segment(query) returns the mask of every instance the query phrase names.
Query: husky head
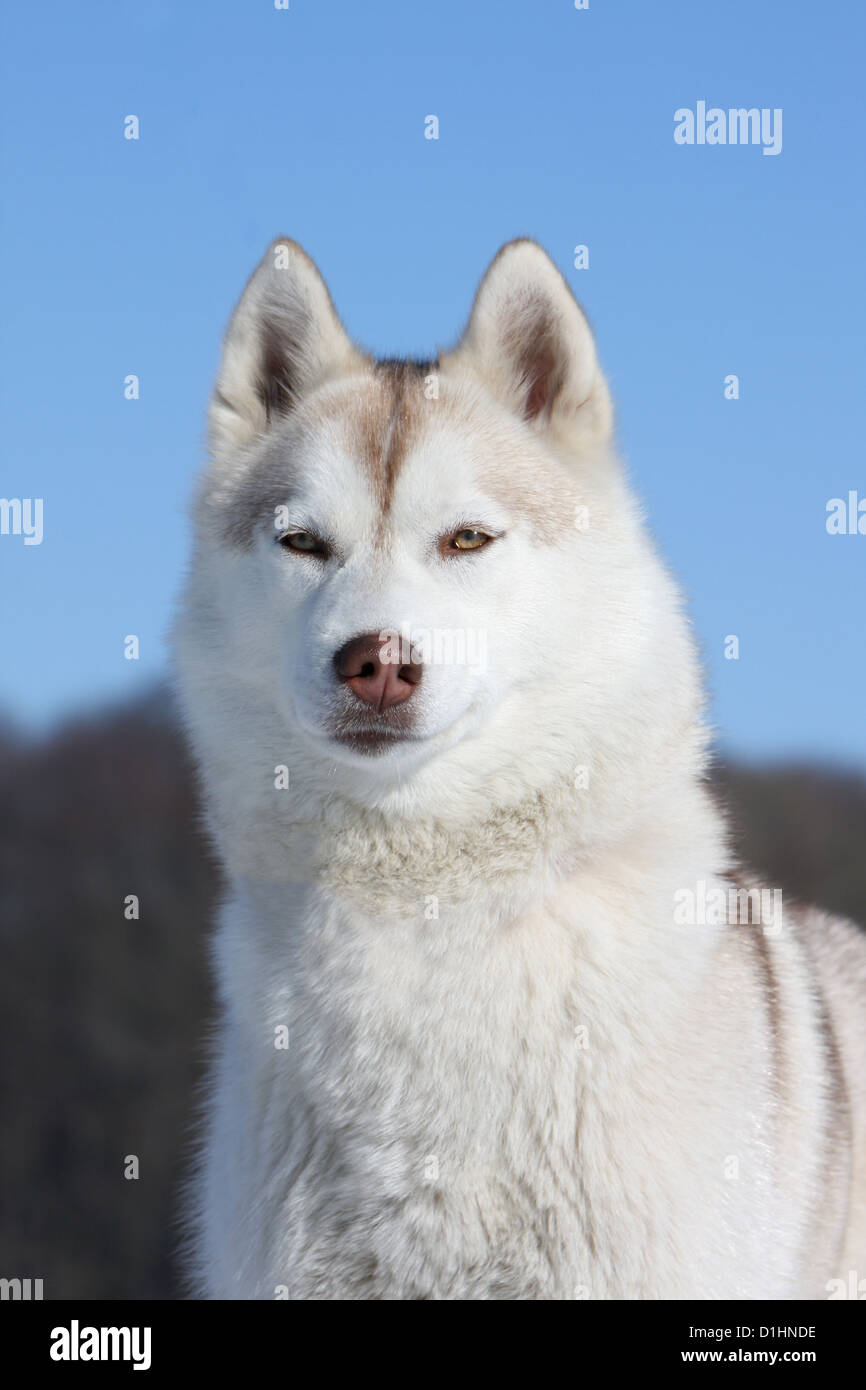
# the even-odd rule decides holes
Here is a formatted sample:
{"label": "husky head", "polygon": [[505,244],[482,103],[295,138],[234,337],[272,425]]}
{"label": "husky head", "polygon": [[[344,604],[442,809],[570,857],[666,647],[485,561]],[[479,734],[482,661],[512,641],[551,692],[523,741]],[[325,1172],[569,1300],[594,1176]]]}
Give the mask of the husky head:
{"label": "husky head", "polygon": [[516,801],[529,790],[599,778],[623,812],[638,782],[649,786],[691,730],[696,694],[689,647],[672,585],[650,549],[611,448],[611,407],[588,322],[555,266],[535,243],[521,239],[502,248],[482,280],[464,335],[455,350],[425,363],[371,359],[348,339],[317,269],[296,243],[276,241],[252,276],[230,321],[210,414],[211,461],[198,498],[196,554],[177,640],[188,717],[206,770],[216,768],[237,807],[256,800],[251,781],[284,762],[302,801],[337,795],[372,806],[447,815],[453,807]]}

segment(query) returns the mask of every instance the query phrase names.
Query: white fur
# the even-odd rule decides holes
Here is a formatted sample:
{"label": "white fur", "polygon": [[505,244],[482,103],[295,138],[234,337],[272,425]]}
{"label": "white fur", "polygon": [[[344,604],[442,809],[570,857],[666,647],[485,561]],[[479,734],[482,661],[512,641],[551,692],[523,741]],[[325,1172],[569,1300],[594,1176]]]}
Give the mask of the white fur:
{"label": "white fur", "polygon": [[[816,976],[822,973],[831,1012],[846,989],[864,991],[864,944],[845,927],[813,918],[811,947],[792,918],[767,943],[770,977],[753,926],[675,926],[674,893],[702,881],[724,884],[731,869],[723,824],[705,789],[701,681],[677,590],[651,548],[610,443],[610,407],[587,324],[550,261],[530,242],[503,251],[484,280],[463,344],[441,364],[440,397],[404,462],[386,512],[357,457],[355,416],[374,371],[346,340],[315,270],[295,247],[281,281],[266,258],[231,323],[212,425],[213,458],[198,498],[196,552],[175,636],[182,697],[204,784],[207,817],[229,879],[214,950],[222,1011],[200,1171],[191,1189],[197,1288],[215,1298],[787,1298],[824,1296],[825,1282],[865,1257],[861,1184],[849,1200],[851,1140],[836,1092]],[[401,625],[485,629],[487,668],[431,666],[417,692],[417,739],[373,757],[335,743],[333,653],[354,634]],[[290,527],[335,536],[339,555],[325,564],[281,550],[266,516],[248,549],[226,543],[223,526],[259,476],[277,477],[286,458],[296,479]],[[298,302],[313,307],[286,352],[298,397],[279,419],[267,420],[255,392],[259,314],[276,304],[285,326]],[[556,346],[556,388],[537,415],[527,415],[527,383],[514,344],[532,344],[539,311]],[[506,533],[482,554],[441,560],[434,538],[471,519]],[[849,1094],[862,1095],[863,1024],[855,1021],[841,1041]],[[289,790],[274,788],[277,766],[289,767]],[[274,1047],[280,1026],[289,1028],[289,1049]]]}

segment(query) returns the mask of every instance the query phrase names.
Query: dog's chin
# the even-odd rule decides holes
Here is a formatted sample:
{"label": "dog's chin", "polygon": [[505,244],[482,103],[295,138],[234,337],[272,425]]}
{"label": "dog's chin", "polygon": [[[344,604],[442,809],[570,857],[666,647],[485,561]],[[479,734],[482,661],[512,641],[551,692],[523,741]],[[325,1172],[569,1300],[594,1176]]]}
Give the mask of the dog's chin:
{"label": "dog's chin", "polygon": [[407,751],[418,750],[429,741],[425,736],[402,730],[372,727],[337,731],[330,735],[330,742],[344,751],[365,759],[399,756]]}
{"label": "dog's chin", "polygon": [[427,730],[414,727],[394,727],[378,721],[348,723],[307,729],[307,736],[331,761],[356,769],[365,769],[376,776],[405,776],[459,741],[467,730],[465,713],[443,729]]}
{"label": "dog's chin", "polygon": [[292,702],[290,719],[307,744],[330,763],[369,777],[376,786],[392,778],[402,781],[476,731],[488,711],[488,703],[476,696],[468,705],[438,725],[431,727],[427,719],[411,717],[405,706],[382,716],[360,710],[344,709],[322,711],[322,718]]}

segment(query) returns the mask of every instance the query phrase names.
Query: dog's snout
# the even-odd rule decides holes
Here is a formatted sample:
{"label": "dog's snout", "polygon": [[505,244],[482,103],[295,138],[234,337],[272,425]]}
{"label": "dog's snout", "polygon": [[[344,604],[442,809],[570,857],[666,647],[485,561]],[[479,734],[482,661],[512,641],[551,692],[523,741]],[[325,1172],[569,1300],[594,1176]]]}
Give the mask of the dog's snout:
{"label": "dog's snout", "polygon": [[371,632],[350,639],[334,656],[334,665],[338,679],[349,687],[359,700],[381,712],[403,702],[409,698],[422,679],[423,667],[410,653],[404,653],[409,659],[405,661],[391,659],[392,653],[380,634]]}

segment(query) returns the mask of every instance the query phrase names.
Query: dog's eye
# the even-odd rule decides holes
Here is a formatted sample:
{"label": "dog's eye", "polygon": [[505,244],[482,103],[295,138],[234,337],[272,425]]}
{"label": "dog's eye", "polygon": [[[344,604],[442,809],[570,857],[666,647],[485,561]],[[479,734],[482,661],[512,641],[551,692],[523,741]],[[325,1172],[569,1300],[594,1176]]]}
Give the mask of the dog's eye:
{"label": "dog's eye", "polygon": [[489,533],[476,529],[466,528],[458,531],[448,538],[445,547],[446,551],[468,551],[481,549],[492,541],[493,537]]}
{"label": "dog's eye", "polygon": [[280,544],[287,549],[306,554],[326,556],[328,552],[326,544],[320,539],[311,533],[302,531],[285,534],[278,538]]}

